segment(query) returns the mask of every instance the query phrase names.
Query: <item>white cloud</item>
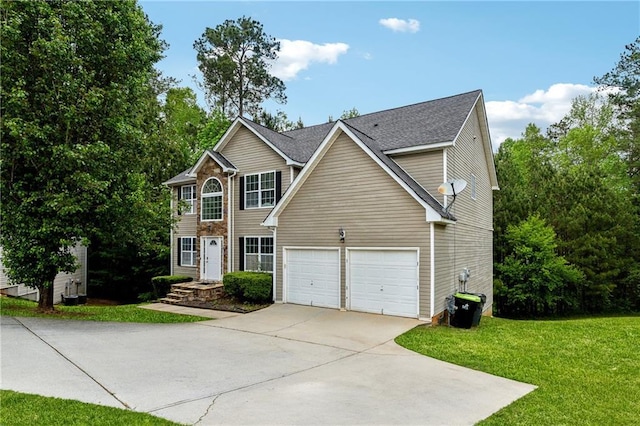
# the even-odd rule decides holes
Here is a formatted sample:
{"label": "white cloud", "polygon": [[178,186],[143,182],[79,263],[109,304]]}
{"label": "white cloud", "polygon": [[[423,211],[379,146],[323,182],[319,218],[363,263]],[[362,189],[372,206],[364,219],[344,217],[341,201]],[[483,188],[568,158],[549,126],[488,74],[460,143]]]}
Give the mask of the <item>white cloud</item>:
{"label": "white cloud", "polygon": [[300,71],[307,69],[311,63],[320,63],[335,64],[339,56],[346,53],[349,49],[349,45],[344,43],[335,43],[315,44],[311,42],[303,40],[294,40],[280,39],[280,51],[277,59],[272,66],[271,73],[275,76],[285,81],[294,79]]}
{"label": "white cloud", "polygon": [[529,123],[534,123],[544,132],[549,125],[558,122],[570,111],[572,100],[580,95],[585,96],[595,92],[598,88],[579,84],[559,83],[551,86],[546,90],[539,89],[515,101],[510,100],[485,102],[492,140],[496,148],[507,138],[519,139]]}
{"label": "white cloud", "polygon": [[415,33],[420,30],[420,22],[415,19],[409,19],[407,20],[395,18],[387,18],[383,19],[379,19],[379,23],[383,26],[390,29],[395,32],[406,32]]}

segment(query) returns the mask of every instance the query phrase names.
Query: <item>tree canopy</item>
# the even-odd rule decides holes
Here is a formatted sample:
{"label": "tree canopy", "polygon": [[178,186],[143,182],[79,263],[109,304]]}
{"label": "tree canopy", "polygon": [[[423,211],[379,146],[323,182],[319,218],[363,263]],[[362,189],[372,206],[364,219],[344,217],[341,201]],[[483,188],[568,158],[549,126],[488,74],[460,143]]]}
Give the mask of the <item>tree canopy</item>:
{"label": "tree canopy", "polygon": [[135,239],[140,250],[152,237],[141,226],[157,213],[157,200],[151,200],[153,183],[147,177],[145,155],[150,142],[145,132],[155,119],[149,115],[155,74],[153,66],[161,57],[165,45],[159,39],[160,27],[152,24],[135,1],[39,1],[19,2],[2,2],[1,74],[1,190],[3,198],[1,206],[0,243],[3,249],[3,262],[12,280],[36,287],[41,291],[40,308],[51,309],[53,301],[53,280],[58,272],[75,270],[77,265],[68,248],[80,241],[87,243],[96,238],[119,243]]}
{"label": "tree canopy", "polygon": [[[529,125],[521,139],[504,141],[495,158],[501,190],[495,193],[494,236],[494,252],[499,312],[504,315],[539,314],[635,309],[640,308],[640,288],[637,278],[640,274],[640,214],[633,200],[637,196],[625,163],[630,159],[621,153],[624,145],[619,126],[624,122],[612,120],[612,106],[605,97],[593,96],[576,98],[569,113],[561,122],[551,127],[546,138],[535,125]],[[565,272],[546,278],[546,287],[535,286],[535,294],[523,282],[523,262],[540,272],[545,268],[542,258],[522,258],[523,245],[534,250],[533,237],[514,246],[514,226],[531,230],[531,215],[537,215],[557,236],[556,253],[579,271],[582,276],[578,284]],[[522,294],[528,294],[529,310],[523,306]],[[544,303],[540,303],[541,292],[544,288]]]}
{"label": "tree canopy", "polygon": [[244,16],[235,20],[227,20],[214,28],[207,28],[203,34],[194,44],[200,69],[204,80],[203,84],[208,100],[213,108],[219,108],[229,119],[247,114],[253,117],[258,116],[262,102],[271,98],[278,102],[286,103],[285,86],[281,80],[269,73],[271,62],[275,60],[280,49],[280,43],[273,37],[266,34],[263,29],[263,25],[257,21]]}

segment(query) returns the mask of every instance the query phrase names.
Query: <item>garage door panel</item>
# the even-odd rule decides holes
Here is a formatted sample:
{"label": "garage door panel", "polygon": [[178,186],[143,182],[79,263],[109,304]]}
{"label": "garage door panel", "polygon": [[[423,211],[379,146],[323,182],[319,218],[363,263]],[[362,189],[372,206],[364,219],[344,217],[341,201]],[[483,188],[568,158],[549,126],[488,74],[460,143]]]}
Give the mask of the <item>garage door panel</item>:
{"label": "garage door panel", "polygon": [[339,249],[286,249],[286,257],[287,261],[286,270],[287,277],[286,300],[289,303],[335,308],[339,308]]}
{"label": "garage door panel", "polygon": [[417,313],[418,272],[417,263],[418,259],[416,250],[355,250],[349,250],[350,309],[359,311],[411,317],[415,317]]}

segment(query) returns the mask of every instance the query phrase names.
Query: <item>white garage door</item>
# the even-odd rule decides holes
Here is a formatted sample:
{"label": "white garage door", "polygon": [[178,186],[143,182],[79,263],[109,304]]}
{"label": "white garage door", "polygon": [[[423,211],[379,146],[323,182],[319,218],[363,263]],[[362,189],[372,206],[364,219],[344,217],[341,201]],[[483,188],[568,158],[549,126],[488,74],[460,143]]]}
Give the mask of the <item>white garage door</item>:
{"label": "white garage door", "polygon": [[351,310],[399,316],[414,317],[418,316],[418,250],[354,250],[348,250],[348,268],[349,304]]}
{"label": "white garage door", "polygon": [[298,304],[334,308],[340,308],[340,270],[339,249],[306,249],[286,248],[285,253],[285,282],[286,302]]}

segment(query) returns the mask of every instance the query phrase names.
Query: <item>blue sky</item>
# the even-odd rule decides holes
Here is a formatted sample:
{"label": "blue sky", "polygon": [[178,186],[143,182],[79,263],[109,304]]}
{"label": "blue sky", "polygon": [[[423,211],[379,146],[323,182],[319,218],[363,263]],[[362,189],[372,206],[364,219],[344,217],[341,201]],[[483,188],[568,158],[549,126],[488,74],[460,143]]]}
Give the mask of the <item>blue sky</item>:
{"label": "blue sky", "polygon": [[[354,107],[362,114],[444,97],[477,89],[483,89],[492,139],[496,148],[506,137],[519,137],[528,122],[533,122],[543,129],[562,118],[569,109],[572,97],[593,92],[593,77],[602,75],[614,67],[624,49],[640,35],[640,1],[577,2],[534,1],[410,2],[333,1],[284,2],[164,1],[140,1],[151,22],[163,25],[162,38],[171,45],[158,65],[165,75],[180,79],[183,86],[195,87],[190,76],[199,76],[193,43],[208,28],[246,15],[263,23],[265,32],[281,41],[280,57],[271,71],[285,82],[288,102],[282,105],[270,101],[264,106],[272,113],[282,109],[293,122],[301,117],[305,125],[320,124]],[[196,90],[201,100],[205,97]]]}

